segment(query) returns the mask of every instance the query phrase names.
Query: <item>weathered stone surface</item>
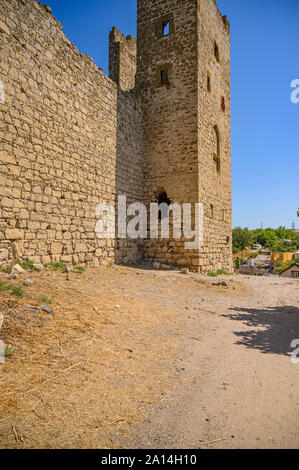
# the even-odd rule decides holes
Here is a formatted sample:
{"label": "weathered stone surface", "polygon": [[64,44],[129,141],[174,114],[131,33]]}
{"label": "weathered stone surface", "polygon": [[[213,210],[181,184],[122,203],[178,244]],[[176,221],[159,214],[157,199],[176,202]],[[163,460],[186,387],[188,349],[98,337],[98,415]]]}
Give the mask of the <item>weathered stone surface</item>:
{"label": "weathered stone surface", "polygon": [[[138,6],[138,23],[140,27],[137,60],[137,81],[140,85],[144,114],[145,198],[147,202],[157,200],[165,192],[170,202],[183,203],[201,202],[204,206],[204,238],[202,249],[186,250],[181,240],[145,240],[145,255],[162,263],[184,266],[204,272],[215,269],[218,263],[229,270],[232,262],[231,249],[231,208],[230,101],[230,39],[229,22],[224,20],[213,0],[186,0],[182,2],[175,0],[140,0]],[[169,21],[169,34],[164,37],[162,25]],[[162,84],[161,73],[168,75],[167,80]],[[215,154],[221,163],[217,170]],[[220,105],[224,101],[225,109]]]}
{"label": "weathered stone surface", "polygon": [[227,282],[223,281],[221,281],[213,283],[214,286],[227,287],[228,287],[228,286]]}
{"label": "weathered stone surface", "polygon": [[19,240],[23,239],[24,233],[22,230],[16,229],[6,229],[5,231],[5,235],[7,240]]}
{"label": "weathered stone surface", "polygon": [[6,151],[0,151],[0,162],[6,164],[10,164],[15,165],[16,163],[16,159],[10,154]]}
{"label": "weathered stone surface", "polygon": [[52,307],[47,304],[46,304],[39,306],[35,306],[27,305],[27,308],[35,310],[40,310],[45,312],[51,315],[54,315],[54,312]]}
{"label": "weathered stone surface", "polygon": [[12,267],[11,272],[13,275],[16,274],[21,274],[27,272],[18,264],[17,264]]}
{"label": "weathered stone surface", "polygon": [[14,242],[12,245],[12,254],[14,259],[18,259],[22,257],[23,255],[24,250],[23,241],[19,241],[21,242]]}
{"label": "weathered stone surface", "polygon": [[160,268],[164,270],[170,270],[171,268],[169,265],[165,264],[161,264]]}
{"label": "weathered stone surface", "polygon": [[186,267],[184,268],[182,268],[181,271],[182,274],[188,274],[189,273],[189,269]]}
{"label": "weathered stone surface", "polygon": [[0,249],[0,261],[6,261],[8,259],[9,253],[7,249]]}
{"label": "weathered stone surface", "polygon": [[4,33],[8,35],[9,35],[9,29],[5,23],[0,19],[0,33]]}
{"label": "weathered stone surface", "polygon": [[39,263],[35,263],[37,264],[33,264],[33,268],[37,271],[43,271],[44,267],[43,264]]}

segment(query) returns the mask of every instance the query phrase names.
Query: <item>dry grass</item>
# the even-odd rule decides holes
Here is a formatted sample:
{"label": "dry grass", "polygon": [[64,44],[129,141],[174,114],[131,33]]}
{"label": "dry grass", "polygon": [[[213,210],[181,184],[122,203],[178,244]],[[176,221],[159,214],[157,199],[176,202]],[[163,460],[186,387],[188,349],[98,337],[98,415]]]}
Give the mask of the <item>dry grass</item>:
{"label": "dry grass", "polygon": [[[0,312],[4,314],[4,322],[0,338],[15,351],[15,355],[0,366],[0,448],[73,448],[118,447],[118,437],[127,432],[128,425],[145,420],[147,407],[164,400],[168,390],[175,386],[175,367],[180,341],[177,332],[181,326],[180,317],[168,308],[155,308],[154,303],[137,295],[139,279],[133,270],[122,268],[104,268],[82,274],[72,274],[68,282],[64,273],[49,273],[33,274],[34,286],[26,287],[23,299],[13,298],[10,293],[1,293]],[[38,305],[37,297],[41,294],[51,298],[54,311],[54,317],[42,312],[28,309],[27,305]],[[127,291],[128,282],[132,284],[132,291]]]}

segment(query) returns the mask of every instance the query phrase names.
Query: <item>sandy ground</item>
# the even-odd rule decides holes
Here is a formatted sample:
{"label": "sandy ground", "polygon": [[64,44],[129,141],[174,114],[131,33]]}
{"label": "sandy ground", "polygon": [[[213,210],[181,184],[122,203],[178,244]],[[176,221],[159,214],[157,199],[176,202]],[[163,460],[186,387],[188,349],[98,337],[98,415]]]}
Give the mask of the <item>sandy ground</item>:
{"label": "sandy ground", "polygon": [[[18,299],[9,293],[0,293],[0,312],[5,315],[0,337],[15,353],[0,366],[0,448],[299,448],[299,365],[291,362],[291,342],[299,337],[299,284],[297,280],[268,277],[221,276],[208,278],[193,274],[184,275],[176,271],[157,271],[144,268],[107,267],[69,275],[69,281],[63,273],[44,272],[31,275],[34,285],[25,288],[24,299]],[[37,297],[42,294],[51,298],[55,316],[26,308],[28,304],[41,305]],[[215,286],[220,281],[225,281],[228,286]],[[12,282],[19,285],[24,277]],[[0,280],[7,280],[1,273]]]}

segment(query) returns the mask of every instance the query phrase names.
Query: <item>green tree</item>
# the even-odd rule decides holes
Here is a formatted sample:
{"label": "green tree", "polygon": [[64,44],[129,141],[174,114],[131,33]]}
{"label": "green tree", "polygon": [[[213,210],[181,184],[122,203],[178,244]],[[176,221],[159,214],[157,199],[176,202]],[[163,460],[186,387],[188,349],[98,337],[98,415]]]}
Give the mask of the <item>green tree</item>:
{"label": "green tree", "polygon": [[270,228],[266,228],[268,229],[262,230],[260,229],[256,231],[256,238],[258,243],[265,247],[270,248],[274,248],[279,242],[279,238],[276,234],[275,230]]}
{"label": "green tree", "polygon": [[243,250],[252,244],[253,240],[253,237],[252,232],[250,232],[248,228],[246,228],[242,229],[241,227],[237,227],[233,229],[233,248],[236,250]]}
{"label": "green tree", "polygon": [[290,240],[294,240],[294,241],[299,239],[298,234],[292,230],[285,227],[280,227],[277,229],[275,229],[275,232],[279,239],[280,238],[281,240],[285,239]]}

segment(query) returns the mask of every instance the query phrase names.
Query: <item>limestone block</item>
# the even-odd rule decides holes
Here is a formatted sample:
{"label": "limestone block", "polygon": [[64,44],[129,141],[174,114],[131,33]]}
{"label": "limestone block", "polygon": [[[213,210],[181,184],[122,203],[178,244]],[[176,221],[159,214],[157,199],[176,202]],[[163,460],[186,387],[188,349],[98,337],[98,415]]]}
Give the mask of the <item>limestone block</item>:
{"label": "limestone block", "polygon": [[6,239],[11,240],[22,240],[24,236],[24,232],[22,230],[16,229],[6,229],[5,232]]}
{"label": "limestone block", "polygon": [[61,254],[62,252],[62,244],[58,243],[52,243],[50,249],[51,254],[56,255]]}
{"label": "limestone block", "polygon": [[18,241],[20,242],[16,242],[12,243],[12,254],[14,259],[18,259],[22,257],[24,252],[24,248],[23,241]]}

